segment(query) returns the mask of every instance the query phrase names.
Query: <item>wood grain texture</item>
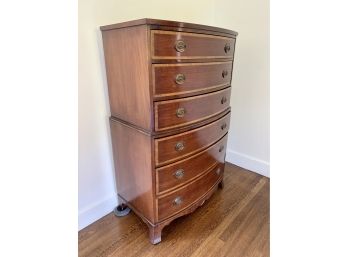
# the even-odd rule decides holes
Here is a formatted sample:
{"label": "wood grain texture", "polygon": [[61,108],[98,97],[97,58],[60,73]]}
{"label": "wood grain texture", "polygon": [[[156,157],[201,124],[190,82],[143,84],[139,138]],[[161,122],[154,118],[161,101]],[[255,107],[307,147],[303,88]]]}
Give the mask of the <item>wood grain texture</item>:
{"label": "wood grain texture", "polygon": [[[230,113],[220,119],[205,126],[192,130],[182,133],[171,136],[158,139],[155,139],[155,163],[157,167],[185,158],[198,152],[208,147],[216,142],[226,134],[229,128],[230,120]],[[176,144],[181,141],[185,147],[181,150],[179,152],[176,148]]]}
{"label": "wood grain texture", "polygon": [[121,30],[107,30],[102,33],[107,76],[111,115],[141,127],[148,130],[152,130],[152,100],[150,92],[149,55],[148,57],[149,48],[148,27],[144,26],[125,28]]}
{"label": "wood grain texture", "polygon": [[[150,242],[154,244],[161,242],[163,228],[176,219],[194,211],[212,196],[217,189],[224,187],[223,174],[226,141],[229,127],[231,80],[236,33],[230,30],[195,24],[149,19],[144,19],[101,27],[103,40],[111,113],[110,121],[117,186],[119,199],[130,207],[148,227]],[[184,177],[181,181],[173,179],[173,171]],[[109,250],[101,252],[101,256],[108,255]]]}
{"label": "wood grain texture", "polygon": [[[153,74],[152,79],[154,99],[156,100],[166,98],[183,97],[190,96],[218,90],[230,86],[232,67],[232,62],[219,62],[217,63],[171,64],[153,64],[152,66]],[[183,83],[179,85],[176,81],[176,77],[181,73],[185,78]],[[223,74],[227,71],[227,75]]]}
{"label": "wood grain texture", "polygon": [[[230,99],[231,87],[218,91],[206,94],[184,98],[172,100],[160,101],[154,103],[155,121],[155,130],[157,131],[166,130],[188,125],[200,121],[204,120],[208,118],[216,115],[221,112],[225,110],[229,107]],[[184,109],[184,114],[182,117],[177,115],[177,111],[180,109]]]}
{"label": "wood grain texture", "polygon": [[217,120],[229,113],[230,113],[231,109],[229,106],[227,109],[220,113],[207,119],[203,120],[199,122],[190,124],[187,126],[179,127],[171,130],[159,131],[148,131],[140,127],[133,124],[127,122],[116,117],[110,117],[110,121],[111,120],[123,123],[125,126],[138,130],[138,131],[147,135],[151,136],[156,139],[181,133],[194,129],[201,127]]}
{"label": "wood grain texture", "polygon": [[[181,187],[180,189],[170,193],[167,195],[158,197],[157,201],[158,211],[158,220],[160,221],[173,215],[181,211],[189,206],[195,202],[199,199],[209,191],[217,184],[219,179],[223,175],[224,164],[219,164],[210,169],[210,171],[197,179]],[[181,203],[175,203],[179,199]]]}
{"label": "wood grain texture", "polygon": [[[151,30],[151,56],[153,61],[164,59],[169,60],[186,59],[184,60],[199,59],[208,59],[212,58],[217,59],[232,59],[234,55],[235,38],[232,38],[210,35],[182,32]],[[185,41],[186,47],[183,52],[178,52],[175,48],[176,43],[179,40]],[[225,50],[226,43],[230,46],[230,50],[226,51]]]}
{"label": "wood grain texture", "polygon": [[154,198],[155,194],[154,189],[154,180],[152,163],[151,146],[152,138],[134,129],[126,127],[123,124],[116,121],[110,121],[111,133],[112,139],[113,153],[118,194],[127,202],[129,202],[149,220],[153,222],[155,221],[154,205]]}
{"label": "wood grain texture", "polygon": [[224,175],[225,187],[212,195],[210,199],[193,213],[175,220],[165,227],[162,232],[162,242],[155,246],[148,243],[148,228],[132,211],[128,216],[120,218],[116,217],[111,213],[79,232],[79,257],[99,257],[106,256],[115,257],[120,256],[125,257],[142,256],[175,257],[204,256],[259,257],[269,257],[269,179],[260,175],[248,171],[233,165],[226,163]]}
{"label": "wood grain texture", "polygon": [[237,37],[238,33],[232,30],[216,27],[206,25],[183,22],[165,20],[145,18],[142,19],[134,20],[115,24],[103,26],[99,27],[102,31],[107,30],[117,29],[134,26],[144,25],[148,25],[156,27],[166,27],[176,29],[180,29],[184,28],[191,29],[195,29],[203,31],[206,33],[210,34],[214,32],[218,32],[226,34],[232,37]]}
{"label": "wood grain texture", "polygon": [[[200,152],[195,155],[185,159],[163,167],[156,169],[156,193],[161,194],[165,193],[169,190],[174,190],[201,175],[219,163],[221,164],[224,163],[226,149],[227,139],[227,135],[226,135],[213,145],[204,151]],[[180,177],[177,176],[177,171],[182,172],[183,175]],[[222,150],[221,149],[222,146],[226,146]]]}
{"label": "wood grain texture", "polygon": [[174,215],[162,221],[157,223],[154,225],[147,223],[149,230],[149,238],[151,243],[153,244],[157,244],[162,241],[161,240],[162,231],[164,227],[168,225],[176,219],[189,214],[193,212],[199,207],[203,205],[213,194],[218,188],[222,188],[221,185],[222,181],[218,182],[218,184],[216,185],[208,191],[202,196],[201,196],[199,200],[194,203],[187,208],[186,208]]}
{"label": "wood grain texture", "polygon": [[157,25],[150,25],[151,30],[155,30],[170,31],[184,32],[200,34],[214,35],[218,36],[227,37],[236,38],[236,36],[231,34],[225,33],[218,31],[207,30],[190,28],[182,27],[176,27]]}

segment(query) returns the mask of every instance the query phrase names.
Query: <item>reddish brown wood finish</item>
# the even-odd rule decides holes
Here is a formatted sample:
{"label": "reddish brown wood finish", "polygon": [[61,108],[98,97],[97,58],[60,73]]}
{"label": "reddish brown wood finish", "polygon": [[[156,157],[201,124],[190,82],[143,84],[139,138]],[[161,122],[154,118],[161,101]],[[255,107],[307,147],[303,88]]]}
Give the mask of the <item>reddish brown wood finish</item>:
{"label": "reddish brown wood finish", "polygon": [[212,35],[226,37],[236,38],[234,35],[226,33],[216,31],[212,31],[199,29],[187,28],[174,27],[166,26],[152,25],[150,26],[151,30],[172,31],[181,32],[193,33],[200,34]]}
{"label": "reddish brown wood finish", "polygon": [[[179,99],[164,101],[156,102],[154,108],[155,106],[155,130],[158,131],[165,130],[187,125],[193,123],[206,119],[215,115],[223,111],[229,107],[230,97],[230,92],[231,90],[230,87],[223,90],[207,94],[196,96]],[[177,112],[180,108],[184,108],[184,113],[183,117],[178,117]]]}
{"label": "reddish brown wood finish", "polygon": [[[215,166],[219,163],[224,163],[226,149],[227,139],[227,135],[226,135],[213,145],[204,151],[200,152],[197,154],[181,161],[156,169],[156,190],[157,194],[162,194],[168,192],[168,190],[174,190],[183,185],[191,181],[199,176],[203,174],[208,170]],[[177,175],[183,174],[181,177]]]}
{"label": "reddish brown wood finish", "polygon": [[[230,86],[232,67],[232,62],[219,62],[217,63],[173,64],[156,64],[152,65],[153,73],[153,89],[154,99],[163,99],[163,97],[171,98],[195,95],[218,90]],[[180,85],[175,78],[181,74],[185,77],[184,82]]]}
{"label": "reddish brown wood finish", "polygon": [[239,34],[232,30],[216,27],[199,24],[190,23],[184,22],[172,21],[156,19],[144,18],[142,19],[134,20],[115,24],[103,26],[99,27],[102,31],[115,29],[119,29],[129,27],[143,25],[149,25],[152,29],[167,28],[179,30],[184,29],[193,29],[202,31],[201,33],[213,34],[216,33],[223,33],[231,37],[235,37]]}
{"label": "reddish brown wood finish", "polygon": [[[163,31],[159,31],[151,30],[151,55],[153,61],[163,59],[169,60],[172,59],[207,59],[211,58],[218,59],[233,59],[235,39],[226,37],[199,34],[183,32]],[[180,52],[175,49],[176,43],[180,40],[184,41],[186,47],[184,51]],[[229,51],[225,50],[227,45],[230,47]]]}
{"label": "reddish brown wood finish", "polygon": [[128,127],[135,129],[142,133],[147,134],[145,135],[151,136],[155,139],[157,139],[170,136],[181,133],[189,131],[206,125],[212,122],[214,122],[223,117],[230,112],[231,108],[230,107],[218,114],[209,118],[196,123],[191,124],[187,126],[179,127],[171,130],[161,131],[148,131],[140,127],[134,125],[118,118],[114,117],[110,117],[110,120],[116,121],[121,123]]}
{"label": "reddish brown wood finish", "polygon": [[146,221],[144,219],[144,222],[148,225],[149,231],[150,242],[153,244],[157,244],[157,243],[161,242],[161,236],[162,230],[165,226],[169,225],[172,221],[182,216],[189,214],[193,212],[199,207],[203,205],[212,195],[217,189],[217,188],[221,188],[220,185],[222,182],[222,178],[222,174],[218,180],[217,185],[214,186],[209,190],[201,197],[196,201],[188,207],[178,212],[172,216],[161,221],[156,222],[156,225],[150,224]]}
{"label": "reddish brown wood finish", "polygon": [[[204,149],[213,144],[221,138],[226,134],[229,128],[230,114],[229,114],[214,122],[207,125],[190,131],[159,139],[155,139],[155,163],[157,167],[179,160],[194,154]],[[178,142],[182,142],[184,146],[183,150],[177,150],[176,146]]]}
{"label": "reddish brown wood finish", "polygon": [[150,91],[148,86],[150,78],[149,70],[148,47],[148,28],[144,26],[125,28],[121,30],[107,30],[102,33],[108,84],[109,96],[111,115],[119,118],[128,122],[144,128],[150,131],[152,127],[151,118],[152,104]]}
{"label": "reddish brown wood finish", "polygon": [[[203,195],[214,187],[222,176],[224,165],[218,165],[213,168],[205,175],[190,183],[182,187],[178,190],[166,196],[158,198],[157,202],[158,206],[158,219],[162,220],[171,216],[177,213],[186,208],[203,196]],[[182,202],[176,205],[175,201],[180,198]]]}
{"label": "reddish brown wood finish", "polygon": [[[217,188],[223,186],[222,177],[230,115],[229,101],[231,89],[230,85],[233,62],[236,32],[230,30],[195,24],[149,19],[144,19],[101,27],[103,40],[111,113],[110,122],[118,195],[121,201],[127,204],[149,227],[149,235],[151,243],[156,244],[160,242],[162,229],[173,220],[191,212],[204,203]],[[179,169],[183,169],[183,179],[176,179],[172,174]],[[180,195],[183,201],[173,206],[173,199]],[[182,48],[174,47],[178,40],[183,40]],[[176,78],[178,74],[183,74],[185,78],[181,82]],[[219,175],[214,172],[219,166],[221,171]]]}
{"label": "reddish brown wood finish", "polygon": [[110,121],[112,141],[117,189],[119,195],[124,199],[126,203],[129,203],[145,216],[148,220],[154,222],[155,216],[153,203],[154,199],[153,174],[152,169],[151,138],[135,129],[129,128],[116,121]]}

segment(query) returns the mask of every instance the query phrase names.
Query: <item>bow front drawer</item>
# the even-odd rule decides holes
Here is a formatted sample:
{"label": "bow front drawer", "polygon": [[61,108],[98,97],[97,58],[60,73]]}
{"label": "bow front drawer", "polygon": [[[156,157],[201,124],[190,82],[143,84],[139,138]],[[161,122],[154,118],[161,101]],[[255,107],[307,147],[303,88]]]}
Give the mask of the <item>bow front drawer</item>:
{"label": "bow front drawer", "polygon": [[178,162],[156,169],[156,190],[157,194],[161,194],[179,187],[202,175],[203,173],[220,163],[220,164],[224,163],[225,154],[226,150],[227,136],[226,134],[225,136],[213,145],[205,150],[197,154]]}
{"label": "bow front drawer", "polygon": [[117,206],[118,210],[123,209],[124,203],[148,225],[151,244],[160,243],[162,228],[175,219],[194,211],[206,201],[218,187],[223,189],[223,178],[227,139],[230,121],[230,104],[231,84],[236,38],[238,33],[232,30],[184,22],[149,19],[142,19],[101,27],[111,116],[110,125],[116,179],[119,199],[123,206]]}
{"label": "bow front drawer", "polygon": [[213,144],[225,135],[229,128],[230,112],[223,117],[209,124],[190,131],[163,138],[155,139],[155,158],[156,166],[161,166],[184,158],[194,154],[208,147]]}
{"label": "bow front drawer", "polygon": [[190,60],[223,59],[233,59],[235,40],[234,38],[210,35],[194,33],[153,30],[151,32],[151,48],[153,61],[160,60]]}
{"label": "bow front drawer", "polygon": [[182,187],[178,190],[164,197],[157,200],[158,212],[158,220],[162,220],[173,215],[182,210],[188,207],[197,201],[201,198],[215,186],[221,178],[223,173],[224,164],[220,164],[213,167],[208,173],[187,185]]}
{"label": "bow front drawer", "polygon": [[183,98],[179,99],[155,102],[155,131],[160,131],[180,127],[204,120],[209,118],[220,113],[229,108],[230,96],[230,87],[223,90],[207,94],[196,96]]}
{"label": "bow front drawer", "polygon": [[152,64],[153,74],[153,84],[154,96],[155,98],[162,97],[170,97],[194,95],[214,91],[228,87],[231,81],[232,65],[232,61],[226,62],[199,63],[181,64]]}

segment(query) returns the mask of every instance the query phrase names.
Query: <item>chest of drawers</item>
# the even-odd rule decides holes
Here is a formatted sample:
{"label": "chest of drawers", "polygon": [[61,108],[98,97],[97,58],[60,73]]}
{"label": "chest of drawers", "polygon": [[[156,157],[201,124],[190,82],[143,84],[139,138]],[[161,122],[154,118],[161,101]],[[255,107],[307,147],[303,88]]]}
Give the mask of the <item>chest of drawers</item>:
{"label": "chest of drawers", "polygon": [[230,30],[207,26],[187,23],[149,19],[133,21],[101,27],[107,76],[110,108],[111,113],[110,122],[117,189],[120,201],[130,207],[149,227],[150,241],[154,244],[161,242],[161,229],[175,219],[192,212],[209,198],[218,187],[222,188],[227,137],[230,120],[230,97],[234,50],[237,33]]}

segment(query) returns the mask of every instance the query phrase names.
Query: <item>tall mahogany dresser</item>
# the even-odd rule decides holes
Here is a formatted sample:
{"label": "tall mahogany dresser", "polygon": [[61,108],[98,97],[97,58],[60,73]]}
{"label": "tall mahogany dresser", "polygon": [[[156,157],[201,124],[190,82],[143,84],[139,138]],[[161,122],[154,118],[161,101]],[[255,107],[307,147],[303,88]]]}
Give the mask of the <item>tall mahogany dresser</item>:
{"label": "tall mahogany dresser", "polygon": [[218,187],[222,189],[226,146],[230,120],[230,106],[231,82],[235,44],[237,33],[230,30],[197,24],[151,19],[143,19],[101,27],[106,67],[111,116],[110,122],[118,195],[123,206],[128,206],[148,225],[151,244],[160,243],[162,229],[176,218],[191,213],[211,196]]}

